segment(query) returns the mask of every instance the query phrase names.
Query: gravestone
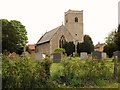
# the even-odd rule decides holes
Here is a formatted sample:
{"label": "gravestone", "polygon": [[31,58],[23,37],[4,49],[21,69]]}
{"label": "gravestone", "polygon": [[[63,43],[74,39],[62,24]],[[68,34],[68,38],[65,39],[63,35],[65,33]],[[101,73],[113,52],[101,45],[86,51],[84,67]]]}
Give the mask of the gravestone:
{"label": "gravestone", "polygon": [[115,51],[113,54],[114,59],[116,59],[120,61],[120,51]]}
{"label": "gravestone", "polygon": [[98,51],[93,51],[92,54],[92,59],[99,60],[103,59],[102,58],[102,52]]}
{"label": "gravestone", "polygon": [[102,52],[102,60],[106,59],[106,53],[104,52]]}
{"label": "gravestone", "polygon": [[35,54],[35,60],[40,60],[45,58],[46,57],[45,54],[44,54],[40,52],[36,53]]}
{"label": "gravestone", "polygon": [[88,56],[88,60],[92,60],[92,55],[90,54],[86,55]]}
{"label": "gravestone", "polygon": [[21,57],[24,57],[29,59],[30,58],[30,54],[27,52],[23,52],[21,55]]}
{"label": "gravestone", "polygon": [[53,60],[58,61],[62,59],[62,53],[53,53]]}
{"label": "gravestone", "polygon": [[80,55],[80,59],[87,59],[88,57],[86,52],[81,52]]}
{"label": "gravestone", "polygon": [[9,56],[10,59],[16,59],[20,56],[14,52],[12,53],[10,53]]}

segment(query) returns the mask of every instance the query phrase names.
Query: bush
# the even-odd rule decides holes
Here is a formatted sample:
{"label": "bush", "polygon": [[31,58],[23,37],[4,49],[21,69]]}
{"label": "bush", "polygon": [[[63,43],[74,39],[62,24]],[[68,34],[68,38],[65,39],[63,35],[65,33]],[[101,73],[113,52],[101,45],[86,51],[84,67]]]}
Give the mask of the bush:
{"label": "bush", "polygon": [[65,49],[63,48],[57,48],[57,50],[56,48],[54,52],[59,53],[65,53]]}
{"label": "bush", "polygon": [[6,88],[22,88],[24,89],[29,88],[33,89],[31,88],[39,88],[54,87],[54,83],[52,83],[49,77],[50,77],[50,66],[52,62],[51,63],[50,59],[46,59],[42,61],[36,61],[24,58],[22,58],[15,60],[11,60],[8,58],[4,57],[3,60],[2,77],[3,75],[2,79],[3,89]]}
{"label": "bush", "polygon": [[[113,64],[110,64],[112,62],[108,61],[99,61],[101,62],[95,61],[88,61],[90,60],[84,61],[76,60],[73,58],[65,58],[65,59],[61,61],[60,66],[61,64],[62,68],[57,68],[57,71],[53,72],[52,73],[53,81],[54,79],[57,83],[61,84],[65,84],[65,86],[76,87],[83,87],[88,86],[89,88],[89,85],[92,86],[90,85],[94,86],[98,85],[99,86],[107,84],[104,82],[109,81],[107,82],[111,81],[113,73],[113,70],[110,69],[113,69]],[[102,82],[103,82],[103,84],[99,84]],[[108,64],[109,63],[109,66]]]}

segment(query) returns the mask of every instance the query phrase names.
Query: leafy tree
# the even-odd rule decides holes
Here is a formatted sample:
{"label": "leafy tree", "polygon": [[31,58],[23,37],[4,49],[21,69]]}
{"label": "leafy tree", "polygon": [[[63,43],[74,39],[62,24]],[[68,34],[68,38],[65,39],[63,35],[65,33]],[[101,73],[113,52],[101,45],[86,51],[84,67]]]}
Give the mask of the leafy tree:
{"label": "leafy tree", "polygon": [[90,36],[89,35],[85,35],[84,38],[84,42],[80,43],[78,43],[77,47],[77,51],[80,55],[81,52],[87,52],[89,55],[94,49],[94,47],[93,42]]}
{"label": "leafy tree", "polygon": [[19,54],[21,54],[23,51],[23,49],[26,44],[28,39],[26,35],[27,35],[27,33],[25,28],[26,27],[22,25],[22,23],[16,20],[13,20],[9,21],[6,19],[2,19],[0,20],[2,23],[2,52],[4,52],[6,50],[10,52],[15,52]]}
{"label": "leafy tree", "polygon": [[89,35],[85,35],[84,38],[84,42],[86,42],[90,44],[93,44],[93,42],[90,36]]}
{"label": "leafy tree", "polygon": [[104,53],[105,51],[110,58],[113,56],[113,52],[117,50],[117,45],[114,43],[110,43],[104,46]]}
{"label": "leafy tree", "polygon": [[107,45],[108,44],[114,43],[114,37],[116,33],[116,29],[112,31],[108,34],[108,37],[104,38],[107,40],[105,41]]}
{"label": "leafy tree", "polygon": [[106,36],[106,44],[104,48],[104,52],[106,52],[109,57],[112,57],[113,56],[113,52],[117,50],[117,44],[115,42],[116,28],[113,32],[112,30],[111,32],[108,36],[107,38]]}
{"label": "leafy tree", "polygon": [[118,50],[120,50],[120,26],[119,24],[117,32],[115,34],[115,40],[114,40],[117,46]]}
{"label": "leafy tree", "polygon": [[75,52],[75,46],[73,42],[65,42],[67,43],[63,44],[63,49],[64,47],[66,54],[67,52],[67,56],[72,55],[73,57],[73,52]]}

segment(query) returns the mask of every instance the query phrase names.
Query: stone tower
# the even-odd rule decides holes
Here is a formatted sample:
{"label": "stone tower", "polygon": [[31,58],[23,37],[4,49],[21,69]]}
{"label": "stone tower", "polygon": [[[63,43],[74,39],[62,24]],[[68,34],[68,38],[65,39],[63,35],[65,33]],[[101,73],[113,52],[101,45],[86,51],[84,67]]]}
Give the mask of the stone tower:
{"label": "stone tower", "polygon": [[65,13],[65,26],[69,31],[74,38],[74,42],[82,42],[83,40],[83,11],[69,10],[66,12]]}

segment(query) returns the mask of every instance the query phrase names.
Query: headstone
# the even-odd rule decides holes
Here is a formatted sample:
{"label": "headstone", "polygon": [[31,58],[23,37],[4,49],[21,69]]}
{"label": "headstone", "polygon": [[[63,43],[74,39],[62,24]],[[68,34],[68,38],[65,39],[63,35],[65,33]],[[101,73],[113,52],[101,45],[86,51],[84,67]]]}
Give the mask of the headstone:
{"label": "headstone", "polygon": [[46,56],[46,55],[40,52],[36,53],[35,54],[35,60],[40,60],[45,58]]}
{"label": "headstone", "polygon": [[53,60],[58,61],[62,59],[62,53],[54,53],[53,56]]}
{"label": "headstone", "polygon": [[9,56],[10,59],[16,59],[20,56],[14,52],[12,53],[10,53]]}
{"label": "headstone", "polygon": [[104,51],[102,54],[102,60],[106,59],[106,53]]}
{"label": "headstone", "polygon": [[92,59],[101,60],[102,58],[102,52],[98,51],[93,51],[92,54]]}
{"label": "headstone", "polygon": [[86,52],[81,52],[80,55],[80,59],[87,59],[88,57]]}
{"label": "headstone", "polygon": [[90,54],[88,54],[88,60],[92,60],[92,55]]}
{"label": "headstone", "polygon": [[21,57],[24,57],[29,59],[30,58],[30,54],[27,52],[23,52],[21,55]]}
{"label": "headstone", "polygon": [[120,60],[120,51],[116,51],[113,53],[114,59],[116,59]]}

